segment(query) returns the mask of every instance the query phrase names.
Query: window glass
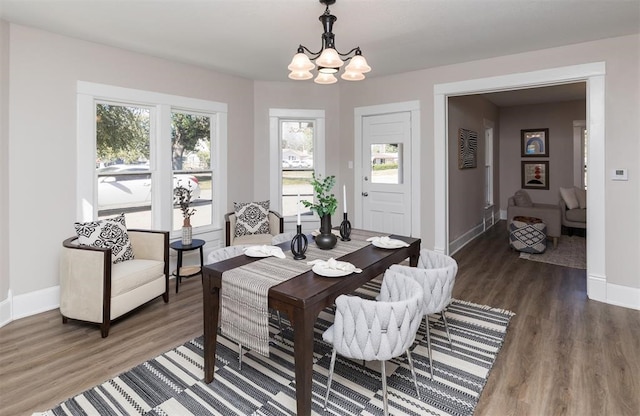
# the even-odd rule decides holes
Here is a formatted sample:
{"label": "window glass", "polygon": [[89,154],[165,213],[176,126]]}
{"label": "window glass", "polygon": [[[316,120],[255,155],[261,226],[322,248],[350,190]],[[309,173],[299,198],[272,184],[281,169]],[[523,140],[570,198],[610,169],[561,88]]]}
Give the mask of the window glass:
{"label": "window glass", "polygon": [[98,207],[98,218],[105,218],[124,212],[128,228],[151,228],[152,192],[153,186],[152,173],[149,167],[150,137],[150,109],[123,104],[97,103],[96,108],[96,136],[97,158],[96,162]]}
{"label": "window glass", "polygon": [[388,184],[401,184],[401,148],[402,144],[392,143],[379,143],[375,144],[371,144],[371,183]]}
{"label": "window glass", "polygon": [[[314,143],[315,133],[314,122],[309,120],[280,120],[280,137],[282,165],[281,169],[282,175],[282,216],[292,216],[297,214],[297,200],[303,200],[313,201],[314,194],[311,182],[314,169]],[[301,210],[307,210],[300,204]]]}
{"label": "window glass", "polygon": [[[174,190],[178,187],[183,187],[190,191],[191,196],[190,201],[189,213],[193,213],[189,218],[191,226],[195,227],[208,225],[212,224],[212,180],[211,157],[211,117],[207,115],[173,111],[172,116],[172,129],[171,152],[173,175],[173,184]],[[174,200],[173,217],[173,230],[178,230],[183,226],[184,218],[183,212]]]}

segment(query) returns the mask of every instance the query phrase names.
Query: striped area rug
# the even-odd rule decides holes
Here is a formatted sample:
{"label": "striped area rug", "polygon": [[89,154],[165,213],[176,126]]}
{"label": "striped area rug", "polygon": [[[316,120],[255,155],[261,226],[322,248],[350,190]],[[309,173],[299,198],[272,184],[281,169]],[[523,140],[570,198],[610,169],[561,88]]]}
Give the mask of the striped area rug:
{"label": "striped area rug", "polygon": [[[208,385],[203,382],[203,349],[202,336],[142,364],[104,383],[67,400],[42,415],[296,415],[292,330],[285,328],[282,334],[278,333],[275,319],[271,324],[272,339],[269,358],[251,351],[243,350],[242,371],[238,370],[237,345],[219,335],[214,381]],[[390,413],[398,415],[472,415],[475,407],[506,334],[507,326],[514,313],[454,299],[447,312],[454,348],[451,352],[439,314],[432,318],[432,340],[435,380],[430,379],[424,322],[420,329],[412,351],[422,400],[417,398],[406,356],[387,362],[387,373]],[[322,341],[322,332],[332,324],[333,312],[328,309],[321,313],[315,328],[313,391],[312,412],[321,415],[382,415],[382,392],[379,362],[356,362],[338,356],[329,404],[326,411],[322,409],[331,354],[331,346]],[[361,296],[373,298],[379,291],[379,284],[373,282],[359,290]]]}

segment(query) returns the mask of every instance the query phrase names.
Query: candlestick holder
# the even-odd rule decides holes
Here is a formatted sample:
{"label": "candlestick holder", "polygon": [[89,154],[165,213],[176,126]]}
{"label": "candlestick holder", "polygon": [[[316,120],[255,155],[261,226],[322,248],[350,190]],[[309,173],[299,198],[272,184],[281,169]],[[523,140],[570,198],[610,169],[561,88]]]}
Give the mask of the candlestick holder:
{"label": "candlestick holder", "polygon": [[343,218],[343,220],[340,226],[340,232],[341,240],[344,241],[350,241],[351,227],[351,225],[347,218],[347,214],[345,211]]}
{"label": "candlestick holder", "polygon": [[308,245],[308,241],[306,235],[302,233],[302,226],[297,224],[297,234],[292,238],[291,243],[291,251],[293,254],[295,260],[301,260],[307,258],[304,254],[306,252]]}

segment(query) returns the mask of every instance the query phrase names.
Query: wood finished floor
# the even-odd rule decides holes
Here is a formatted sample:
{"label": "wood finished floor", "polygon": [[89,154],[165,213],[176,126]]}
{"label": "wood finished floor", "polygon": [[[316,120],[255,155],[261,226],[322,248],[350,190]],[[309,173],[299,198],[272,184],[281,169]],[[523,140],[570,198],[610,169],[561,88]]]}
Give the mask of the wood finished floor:
{"label": "wood finished floor", "polygon": [[[579,415],[640,416],[640,311],[603,304],[586,299],[586,271],[518,259],[518,253],[508,250],[506,227],[502,221],[454,255],[460,266],[454,289],[455,298],[515,311],[507,336],[476,410],[476,415]],[[202,303],[200,279],[196,277],[183,282],[177,295],[173,283],[169,305],[158,300],[113,325],[108,338],[102,339],[97,327],[75,323],[63,325],[57,309],[12,322],[0,329],[0,415],[22,415],[45,410],[75,394],[111,378],[144,361],[202,334]]]}

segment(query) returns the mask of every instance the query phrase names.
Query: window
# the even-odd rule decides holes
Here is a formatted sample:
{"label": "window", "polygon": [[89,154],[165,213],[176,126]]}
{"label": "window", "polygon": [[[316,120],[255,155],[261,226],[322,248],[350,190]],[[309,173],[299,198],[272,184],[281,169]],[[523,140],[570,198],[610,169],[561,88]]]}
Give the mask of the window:
{"label": "window", "polygon": [[[196,210],[190,219],[192,227],[210,225],[212,221],[212,181],[211,158],[211,118],[207,115],[185,112],[173,111],[171,119],[171,157],[173,173],[173,188],[181,186],[191,191],[191,207]],[[181,228],[183,224],[182,211],[174,205],[173,214],[173,231]]]}
{"label": "window", "polygon": [[296,215],[298,207],[297,202],[301,200],[313,201],[313,188],[311,184],[314,161],[313,156],[314,130],[314,120],[299,121],[293,120],[280,120],[280,145],[282,157],[282,168],[281,172],[282,196],[281,214],[286,217]]}
{"label": "window", "polygon": [[493,206],[493,183],[494,179],[493,170],[493,123],[485,119],[485,207],[489,207]]}
{"label": "window", "polygon": [[[297,213],[299,200],[313,201],[314,195],[311,183],[313,173],[324,175],[324,110],[281,110],[271,109],[270,114],[270,131],[271,153],[270,157],[272,185],[270,193],[271,207],[282,214],[289,221],[293,221]],[[311,212],[299,204],[303,215],[311,216]]]}
{"label": "window", "polygon": [[195,234],[221,230],[223,212],[226,207],[226,129],[226,104],[84,82],[78,82],[78,165],[77,169],[78,219],[84,221],[105,217],[124,212],[128,228],[173,229],[172,238],[178,237],[182,222],[181,211],[174,205],[173,190],[179,185],[194,187],[192,206],[197,212],[191,219]]}
{"label": "window", "polygon": [[371,183],[401,184],[402,174],[402,143],[377,143],[371,145]]}
{"label": "window", "polygon": [[150,130],[150,109],[131,105],[115,103],[97,102],[96,107],[96,165],[98,218],[108,217],[124,212],[128,226],[132,228],[151,228],[151,196],[153,185],[152,174],[149,168]]}

